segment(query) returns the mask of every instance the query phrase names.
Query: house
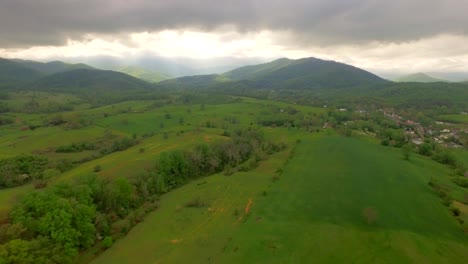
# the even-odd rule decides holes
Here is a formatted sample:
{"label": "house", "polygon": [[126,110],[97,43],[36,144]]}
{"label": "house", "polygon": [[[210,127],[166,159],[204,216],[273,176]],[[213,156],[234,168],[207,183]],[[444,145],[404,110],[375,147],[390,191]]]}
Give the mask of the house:
{"label": "house", "polygon": [[423,144],[423,140],[420,138],[413,138],[411,141],[412,143],[416,145],[420,145]]}

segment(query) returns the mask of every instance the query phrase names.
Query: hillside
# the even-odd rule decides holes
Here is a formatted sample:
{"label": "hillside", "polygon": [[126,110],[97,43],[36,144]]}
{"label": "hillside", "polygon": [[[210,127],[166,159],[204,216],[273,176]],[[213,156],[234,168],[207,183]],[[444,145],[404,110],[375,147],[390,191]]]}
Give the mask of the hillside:
{"label": "hillside", "polygon": [[[468,257],[467,240],[457,223],[425,181],[433,177],[447,174],[447,169],[422,157],[416,157],[410,162],[404,161],[398,149],[386,148],[360,139],[310,134],[300,136],[302,140],[287,165],[281,165],[288,157],[283,153],[263,163],[254,171],[236,174],[229,177],[220,174],[197,180],[161,197],[161,208],[153,212],[124,238],[92,262],[96,264],[115,263],[183,263],[187,262],[202,263],[206,260],[216,263],[306,263],[312,259],[318,263],[461,263]],[[193,208],[183,205],[196,197],[207,205]],[[364,213],[368,208],[375,213],[372,223],[368,223]],[[273,182],[272,176],[280,166],[282,174]]]}
{"label": "hillside", "polygon": [[244,66],[220,75],[212,75],[185,77],[163,82],[163,85],[176,85],[180,87],[186,86],[188,88],[203,88],[216,86],[221,89],[228,87],[248,87],[248,89],[283,89],[292,90],[297,89],[302,90],[315,89],[344,88],[362,86],[369,86],[387,84],[389,82],[373,74],[358,68],[345,64],[332,61],[327,61],[314,58],[308,58],[293,60],[283,58],[271,62],[257,65]]}
{"label": "hillside", "polygon": [[263,88],[300,89],[331,88],[341,88],[359,86],[364,86],[387,83],[388,82],[373,74],[353,66],[333,61],[329,61],[313,58],[307,58],[295,60],[291,60],[282,58],[269,63],[251,66],[242,67],[224,74],[227,77],[233,80],[248,80],[253,82],[256,87]]}
{"label": "hillside", "polygon": [[424,73],[415,73],[413,74],[412,74],[404,76],[401,77],[396,80],[398,82],[420,82],[424,83],[437,82],[448,82],[448,81],[441,79],[436,78],[431,76]]}
{"label": "hillside", "polygon": [[72,64],[66,63],[61,61],[41,62],[26,60],[15,59],[14,61],[24,66],[32,69],[41,73],[45,75],[48,75],[65,71],[80,69],[94,69],[94,68],[88,65],[82,63]]}
{"label": "hillside", "polygon": [[96,91],[97,90],[103,91],[107,90],[111,91],[116,90],[122,91],[129,90],[147,89],[151,86],[149,84],[141,80],[123,73],[111,71],[84,69],[79,69],[63,72],[62,72],[46,76],[31,84],[28,88],[31,88],[35,90],[54,91],[65,91],[72,92],[88,90]]}
{"label": "hillside", "polygon": [[39,78],[42,74],[36,70],[26,67],[12,60],[0,58],[0,87],[6,87],[17,86],[32,80]]}
{"label": "hillside", "polygon": [[274,61],[262,64],[245,66],[227,72],[222,74],[227,78],[234,81],[243,80],[251,80],[267,74],[279,69],[286,67],[292,64],[294,62],[291,60],[286,58],[282,58]]}
{"label": "hillside", "polygon": [[125,67],[118,68],[116,71],[124,73],[143,80],[150,82],[158,82],[172,78],[170,77],[172,76],[153,70],[148,70],[144,68],[135,66],[123,66]]}

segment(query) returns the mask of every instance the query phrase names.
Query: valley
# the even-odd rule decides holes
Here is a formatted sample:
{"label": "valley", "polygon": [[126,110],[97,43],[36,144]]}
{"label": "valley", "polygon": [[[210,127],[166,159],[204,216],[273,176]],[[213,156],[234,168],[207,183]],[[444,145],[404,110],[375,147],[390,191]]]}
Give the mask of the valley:
{"label": "valley", "polygon": [[0,91],[0,263],[178,263],[191,261],[197,263],[303,263],[312,260],[321,263],[393,263],[463,263],[468,256],[467,121],[468,85],[461,83],[392,83],[361,69],[337,62],[307,58],[298,60],[281,59],[268,63],[243,67],[222,74],[184,77],[152,83],[118,72],[105,71],[81,65],[39,63],[16,61],[0,62],[6,68],[27,76],[27,82],[4,77]]}

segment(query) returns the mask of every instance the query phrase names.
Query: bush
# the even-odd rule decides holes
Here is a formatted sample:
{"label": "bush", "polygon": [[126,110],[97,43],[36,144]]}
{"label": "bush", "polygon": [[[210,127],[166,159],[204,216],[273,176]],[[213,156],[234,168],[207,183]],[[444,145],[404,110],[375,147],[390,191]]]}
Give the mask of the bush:
{"label": "bush", "polygon": [[385,146],[389,146],[390,144],[389,140],[388,139],[384,139],[381,141],[381,145]]}
{"label": "bush", "polygon": [[185,204],[186,207],[190,207],[195,208],[205,207],[206,206],[206,202],[205,204],[198,196],[197,198],[195,198]]}
{"label": "bush", "polygon": [[111,236],[106,236],[102,241],[102,246],[107,249],[108,248],[112,246],[113,242],[113,240]]}
{"label": "bush", "polygon": [[468,188],[468,178],[462,177],[455,177],[453,180],[453,182],[462,187],[467,188]]}
{"label": "bush", "polygon": [[94,144],[90,143],[83,142],[81,143],[73,143],[68,145],[62,146],[57,147],[56,150],[57,153],[72,153],[81,152],[87,150],[95,150],[96,148]]}
{"label": "bush", "polygon": [[450,206],[450,209],[454,216],[460,216],[461,212],[460,209],[457,208],[452,206],[451,208]]}
{"label": "bush", "polygon": [[442,202],[444,206],[448,207],[452,204],[452,200],[450,196],[448,195],[444,197],[443,198]]}
{"label": "bush", "polygon": [[102,169],[103,168],[99,165],[96,165],[93,170],[95,172],[100,172]]}
{"label": "bush", "polygon": [[431,156],[432,154],[432,147],[429,143],[425,143],[419,146],[419,148],[418,153],[425,156]]}
{"label": "bush", "polygon": [[433,158],[436,161],[443,164],[455,166],[456,164],[456,160],[455,156],[451,153],[447,151],[439,151],[437,152],[436,152]]}

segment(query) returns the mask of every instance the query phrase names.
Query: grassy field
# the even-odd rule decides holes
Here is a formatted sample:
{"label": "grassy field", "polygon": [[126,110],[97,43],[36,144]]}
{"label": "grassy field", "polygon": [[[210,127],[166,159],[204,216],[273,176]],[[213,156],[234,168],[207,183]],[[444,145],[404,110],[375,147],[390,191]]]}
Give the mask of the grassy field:
{"label": "grassy field", "polygon": [[452,115],[443,115],[439,116],[439,118],[441,121],[445,121],[450,122],[462,124],[468,124],[468,115],[466,114],[454,114]]}
{"label": "grassy field", "polygon": [[[450,171],[445,167],[425,158],[414,155],[406,162],[398,149],[387,148],[359,139],[320,134],[295,135],[303,140],[295,150],[295,154],[276,181],[273,177],[288,157],[288,151],[276,154],[253,171],[230,176],[216,175],[195,181],[163,196],[158,210],[150,214],[126,236],[92,262],[96,264],[115,263],[341,263],[463,263],[468,257],[468,239],[457,222],[427,184],[430,177],[443,180]],[[375,223],[367,224],[363,216],[363,209],[373,207],[376,215]],[[194,200],[198,201],[199,207],[187,207]]]}
{"label": "grassy field", "polygon": [[[109,133],[121,138],[136,136],[140,143],[125,151],[116,152],[79,165],[52,181],[59,181],[73,178],[77,176],[91,174],[96,165],[102,166],[102,170],[98,175],[109,177],[130,177],[142,172],[147,168],[153,165],[156,158],[161,152],[176,149],[184,149],[197,143],[221,140],[221,135],[225,129],[230,130],[251,126],[256,127],[258,120],[272,118],[285,118],[300,120],[306,115],[313,113],[322,113],[323,109],[303,106],[294,106],[299,111],[294,116],[280,110],[292,106],[284,103],[246,98],[234,103],[202,105],[182,105],[158,107],[154,106],[154,101],[129,101],[91,109],[86,109],[53,114],[62,116],[64,119],[81,118],[89,121],[89,125],[75,129],[57,126],[51,127],[40,127],[33,130],[23,128],[29,124],[42,125],[48,114],[8,113],[16,120],[14,124],[0,126],[0,159],[12,157],[23,154],[34,154],[46,157],[52,161],[65,160],[76,161],[99,154],[99,150],[74,153],[55,153],[57,147],[73,143],[88,142],[95,142]],[[14,201],[32,189],[32,184],[22,187],[10,189],[0,189],[0,212],[6,212],[14,206]],[[11,97],[11,101],[16,102],[21,98],[28,98],[33,95],[46,100],[60,98],[60,94],[54,95],[40,94],[19,94]],[[286,136],[283,130],[277,129],[273,137],[277,138]]]}

